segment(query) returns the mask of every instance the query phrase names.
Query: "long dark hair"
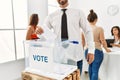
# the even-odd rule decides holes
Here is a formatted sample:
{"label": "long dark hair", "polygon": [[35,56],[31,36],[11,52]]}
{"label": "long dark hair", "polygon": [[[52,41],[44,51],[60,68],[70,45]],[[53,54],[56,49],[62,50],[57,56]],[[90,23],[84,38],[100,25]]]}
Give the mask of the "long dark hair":
{"label": "long dark hair", "polygon": [[111,34],[114,35],[113,33],[113,29],[116,28],[118,31],[118,37],[120,40],[120,27],[118,26],[113,26],[111,30]]}
{"label": "long dark hair", "polygon": [[30,20],[29,25],[31,25],[36,26],[38,23],[38,14],[33,14],[30,16]]}
{"label": "long dark hair", "polygon": [[91,9],[89,14],[87,18],[87,19],[89,22],[93,22],[98,18],[97,15],[93,10],[94,9]]}

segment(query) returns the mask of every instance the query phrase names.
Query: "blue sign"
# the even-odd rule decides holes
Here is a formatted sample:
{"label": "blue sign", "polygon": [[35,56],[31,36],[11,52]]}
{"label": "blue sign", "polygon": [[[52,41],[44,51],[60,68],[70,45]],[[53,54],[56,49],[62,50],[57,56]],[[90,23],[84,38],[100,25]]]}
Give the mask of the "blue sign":
{"label": "blue sign", "polygon": [[39,61],[43,62],[48,63],[48,56],[43,56],[37,55],[33,55],[34,62],[35,61]]}

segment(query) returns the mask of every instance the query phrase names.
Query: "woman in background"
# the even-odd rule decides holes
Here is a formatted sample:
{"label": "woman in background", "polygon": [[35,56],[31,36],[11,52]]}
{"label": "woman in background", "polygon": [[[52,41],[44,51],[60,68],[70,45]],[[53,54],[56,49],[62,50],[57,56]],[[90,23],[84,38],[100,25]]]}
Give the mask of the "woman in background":
{"label": "woman in background", "polygon": [[120,30],[119,26],[113,26],[111,30],[111,33],[114,37],[114,43],[109,44],[113,47],[119,47],[120,49]]}
{"label": "woman in background", "polygon": [[[36,32],[36,30],[38,27],[41,28],[39,26],[37,26],[39,21],[38,14],[32,14],[30,17],[29,25],[28,28],[26,38],[26,40],[38,39]],[[43,33],[43,30],[41,29],[41,33]]]}
{"label": "woman in background", "polygon": [[[92,10],[90,10],[90,12],[87,18],[88,21],[92,29],[94,38],[95,46],[95,58],[93,62],[89,65],[89,74],[90,80],[98,80],[98,75],[100,66],[103,60],[103,56],[104,57],[101,45],[103,45],[103,46],[106,51],[106,52],[110,52],[110,49],[107,48],[107,46],[104,35],[104,32],[102,28],[96,25],[98,18],[96,13]],[[87,49],[85,52],[86,56],[88,52],[88,51]]]}

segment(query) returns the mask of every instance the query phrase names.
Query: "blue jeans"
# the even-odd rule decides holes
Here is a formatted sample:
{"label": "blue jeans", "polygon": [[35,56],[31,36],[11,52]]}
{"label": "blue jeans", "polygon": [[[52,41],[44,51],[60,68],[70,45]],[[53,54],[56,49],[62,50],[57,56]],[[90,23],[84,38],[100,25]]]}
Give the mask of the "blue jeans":
{"label": "blue jeans", "polygon": [[[104,54],[103,56],[103,51],[96,49],[95,50],[95,56],[94,60],[89,66],[89,71],[88,69],[89,73],[90,80],[98,80],[98,75],[100,66],[103,60]],[[85,56],[87,56],[88,50],[88,48],[85,52]]]}
{"label": "blue jeans", "polygon": [[81,61],[77,61],[77,66],[79,70],[80,68],[80,76],[82,72],[82,70],[83,60],[79,60]]}

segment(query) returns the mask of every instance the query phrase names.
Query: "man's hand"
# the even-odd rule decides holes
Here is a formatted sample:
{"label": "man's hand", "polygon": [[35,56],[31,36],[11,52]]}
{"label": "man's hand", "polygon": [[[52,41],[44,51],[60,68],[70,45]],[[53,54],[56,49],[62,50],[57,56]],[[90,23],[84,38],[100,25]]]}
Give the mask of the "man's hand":
{"label": "man's hand", "polygon": [[40,27],[38,27],[35,32],[37,34],[42,34],[44,32],[42,28]]}
{"label": "man's hand", "polygon": [[87,60],[88,64],[91,64],[94,60],[94,54],[90,53],[88,53],[87,56]]}

